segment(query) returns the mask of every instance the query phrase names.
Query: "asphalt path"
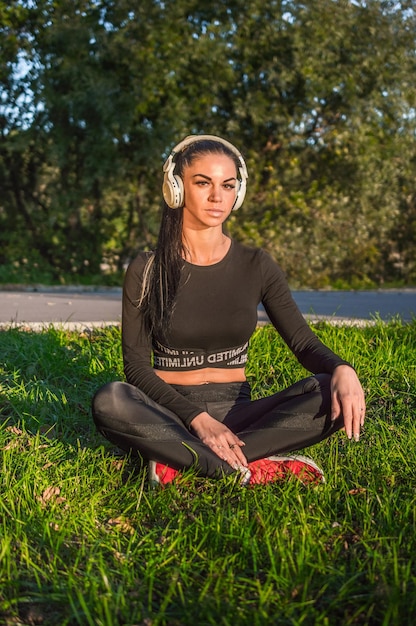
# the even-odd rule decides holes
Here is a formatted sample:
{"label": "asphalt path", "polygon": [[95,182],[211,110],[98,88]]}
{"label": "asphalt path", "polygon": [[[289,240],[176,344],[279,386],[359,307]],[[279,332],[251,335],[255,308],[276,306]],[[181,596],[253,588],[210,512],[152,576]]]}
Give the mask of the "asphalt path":
{"label": "asphalt path", "polygon": [[[0,291],[0,324],[4,326],[28,324],[32,327],[46,326],[52,323],[70,327],[86,325],[95,326],[120,323],[121,315],[121,289],[90,289],[34,288],[23,290]],[[416,289],[398,290],[346,291],[292,291],[295,300],[304,316],[311,321],[326,319],[335,323],[370,323],[377,319],[388,321],[394,318],[407,322],[416,319]],[[269,320],[260,306],[259,311],[259,322],[263,323]]]}

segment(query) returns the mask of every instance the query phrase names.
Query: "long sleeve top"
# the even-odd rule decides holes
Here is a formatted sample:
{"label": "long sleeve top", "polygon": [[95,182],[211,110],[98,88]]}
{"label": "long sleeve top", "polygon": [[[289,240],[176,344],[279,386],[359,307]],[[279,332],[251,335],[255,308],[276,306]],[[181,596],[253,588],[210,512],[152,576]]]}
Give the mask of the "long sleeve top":
{"label": "long sleeve top", "polygon": [[129,265],[124,282],[122,314],[122,343],[125,375],[128,382],[138,387],[155,401],[173,411],[189,426],[194,417],[205,409],[185,398],[156,374],[155,369],[182,371],[207,367],[240,368],[245,366],[250,338],[256,328],[258,304],[262,303],[271,322],[300,363],[312,373],[332,373],[338,365],[348,364],[321,342],[308,325],[294,301],[282,270],[269,254],[260,249],[248,247],[232,240],[229,251],[220,262],[207,266],[197,266],[184,261],[181,279],[175,303],[171,326],[166,338],[151,336],[145,325],[138,303],[141,290],[144,269],[150,253],[140,253]]}

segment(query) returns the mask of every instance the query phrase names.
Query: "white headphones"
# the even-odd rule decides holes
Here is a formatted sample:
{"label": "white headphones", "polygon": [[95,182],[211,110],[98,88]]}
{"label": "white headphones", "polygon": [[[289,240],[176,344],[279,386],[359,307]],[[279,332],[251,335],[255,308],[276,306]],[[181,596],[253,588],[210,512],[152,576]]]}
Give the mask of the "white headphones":
{"label": "white headphones", "polygon": [[237,180],[236,195],[234,204],[232,209],[237,210],[243,203],[246,192],[246,183],[248,176],[246,165],[241,153],[229,142],[219,137],[212,135],[190,135],[174,147],[170,155],[163,166],[164,177],[162,190],[164,199],[166,203],[170,208],[174,209],[182,207],[184,203],[184,193],[183,182],[180,176],[174,174],[175,164],[175,156],[191,144],[199,141],[210,140],[218,142],[224,145],[237,156],[240,164],[238,169],[239,171],[239,180]]}

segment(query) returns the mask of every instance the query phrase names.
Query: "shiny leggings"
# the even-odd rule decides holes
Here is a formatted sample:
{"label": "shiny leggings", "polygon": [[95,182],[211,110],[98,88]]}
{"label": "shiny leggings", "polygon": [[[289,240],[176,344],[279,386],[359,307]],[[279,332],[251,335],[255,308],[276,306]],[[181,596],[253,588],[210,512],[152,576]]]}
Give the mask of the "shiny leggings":
{"label": "shiny leggings", "polygon": [[[330,414],[330,374],[317,374],[297,382],[286,389],[270,396],[252,401],[249,383],[214,383],[192,386],[173,386],[176,390],[200,406],[212,416],[225,424],[245,442],[244,453],[249,462],[263,457],[302,449],[325,439],[344,425],[341,417],[331,423]],[[212,477],[234,473],[234,469],[221,459],[183,424],[176,414],[153,401],[136,387],[124,382],[110,382],[96,392],[93,401],[93,417],[98,430],[111,442],[126,451],[137,454],[145,459],[165,463],[176,469],[194,468],[202,475]]]}

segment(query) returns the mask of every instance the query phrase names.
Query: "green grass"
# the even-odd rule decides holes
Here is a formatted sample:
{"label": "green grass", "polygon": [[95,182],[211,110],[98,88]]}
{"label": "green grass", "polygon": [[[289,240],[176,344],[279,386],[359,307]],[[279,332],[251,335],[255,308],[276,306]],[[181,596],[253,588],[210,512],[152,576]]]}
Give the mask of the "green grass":
{"label": "green grass", "polygon": [[[323,340],[355,365],[368,394],[368,416],[361,442],[348,442],[342,432],[307,451],[325,468],[327,484],[307,488],[295,479],[284,483],[241,489],[232,478],[216,481],[198,478],[189,472],[178,484],[159,490],[150,490],[141,464],[125,458],[95,433],[90,414],[90,401],[95,390],[109,380],[122,378],[119,328],[77,334],[50,327],[38,334],[16,328],[0,332],[0,448],[1,452],[0,539],[0,624],[172,626],[199,625],[223,626],[276,624],[295,626],[413,625],[416,614],[416,421],[416,325],[394,322],[361,328],[320,325],[313,327]],[[252,344],[249,374],[256,395],[273,392],[305,374],[274,331],[267,326],[257,331]]]}

